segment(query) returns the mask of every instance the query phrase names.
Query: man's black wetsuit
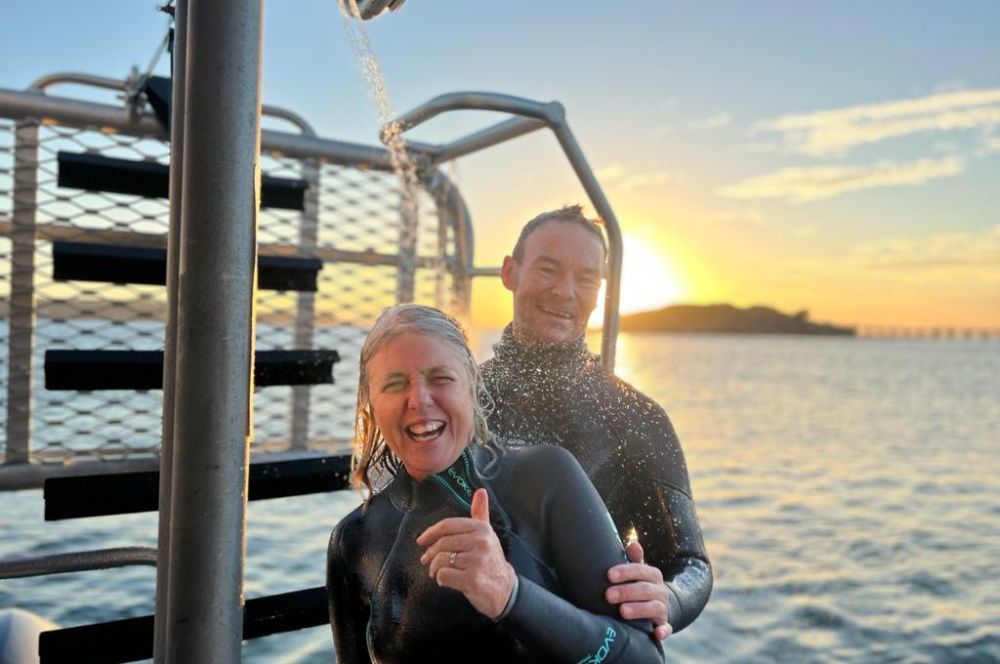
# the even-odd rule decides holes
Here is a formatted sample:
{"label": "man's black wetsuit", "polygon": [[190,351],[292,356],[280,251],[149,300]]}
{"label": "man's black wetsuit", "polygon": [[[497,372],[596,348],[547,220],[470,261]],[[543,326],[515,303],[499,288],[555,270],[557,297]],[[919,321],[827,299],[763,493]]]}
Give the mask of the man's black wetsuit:
{"label": "man's black wetsuit", "polygon": [[[618,618],[617,608],[604,601],[607,568],[624,560],[623,548],[596,491],[572,456],[555,446],[507,451],[479,477],[470,467],[473,458],[482,471],[490,455],[467,449],[450,469],[417,483],[402,469],[388,486],[339,522],[331,537],[328,553],[327,584],[330,614],[338,660],[342,664],[361,662],[563,662],[586,663],[662,662],[661,646],[652,639],[649,621],[625,622]],[[491,521],[507,557],[517,573],[518,583],[507,614],[496,622],[477,612],[459,591],[438,587],[418,558],[425,550],[414,541],[426,528],[444,518],[469,515],[472,492],[481,485],[489,492]]]}
{"label": "man's black wetsuit", "polygon": [[587,351],[582,335],[575,343],[531,346],[518,341],[509,325],[494,348],[495,357],[481,365],[486,387],[496,405],[488,420],[489,429],[509,446],[545,444],[561,445],[576,457],[599,492],[619,528],[635,527],[645,553],[645,562],[660,568],[670,592],[669,622],[676,633],[692,622],[705,607],[712,589],[712,572],[696,515],[684,455],[675,432],[664,410],[645,395],[604,369],[598,358]]}

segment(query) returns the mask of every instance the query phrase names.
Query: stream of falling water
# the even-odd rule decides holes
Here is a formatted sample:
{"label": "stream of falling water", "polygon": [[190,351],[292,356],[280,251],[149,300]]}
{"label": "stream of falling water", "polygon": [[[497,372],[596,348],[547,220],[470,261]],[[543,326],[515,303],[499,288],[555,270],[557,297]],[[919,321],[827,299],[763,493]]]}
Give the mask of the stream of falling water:
{"label": "stream of falling water", "polygon": [[399,264],[396,295],[396,302],[409,302],[414,300],[418,224],[419,220],[418,194],[419,184],[416,164],[407,151],[400,127],[394,120],[396,115],[391,103],[382,72],[370,41],[364,28],[356,0],[338,0],[345,29],[370,94],[377,105],[380,124],[386,127],[385,141],[393,168],[400,180],[401,188],[401,223],[399,243]]}

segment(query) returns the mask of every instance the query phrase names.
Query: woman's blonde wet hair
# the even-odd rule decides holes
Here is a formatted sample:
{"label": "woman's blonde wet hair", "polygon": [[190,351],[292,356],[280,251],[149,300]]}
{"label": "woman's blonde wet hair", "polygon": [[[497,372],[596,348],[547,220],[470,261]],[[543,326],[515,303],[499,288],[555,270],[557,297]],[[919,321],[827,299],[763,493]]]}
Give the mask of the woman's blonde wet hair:
{"label": "woman's blonde wet hair", "polygon": [[473,412],[473,434],[470,443],[486,447],[489,437],[486,420],[487,413],[492,407],[492,401],[487,393],[477,364],[469,348],[466,335],[460,323],[448,314],[432,307],[416,304],[400,304],[385,309],[374,324],[361,349],[355,432],[351,468],[351,478],[354,486],[367,488],[369,494],[374,493],[371,474],[387,472],[395,476],[401,462],[390,449],[375,422],[370,395],[368,368],[371,359],[390,341],[404,334],[424,334],[452,346],[462,358],[468,381]]}

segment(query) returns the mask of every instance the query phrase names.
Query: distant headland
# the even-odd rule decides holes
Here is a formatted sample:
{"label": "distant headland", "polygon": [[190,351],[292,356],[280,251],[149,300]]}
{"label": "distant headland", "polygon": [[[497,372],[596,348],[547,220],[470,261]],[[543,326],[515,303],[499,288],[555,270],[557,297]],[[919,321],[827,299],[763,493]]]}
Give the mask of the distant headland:
{"label": "distant headland", "polygon": [[807,310],[788,315],[768,307],[758,306],[743,309],[726,304],[712,305],[672,305],[658,310],[625,315],[620,320],[621,331],[638,332],[730,333],[739,334],[788,334],[856,336],[856,329],[852,327],[841,327],[830,324],[810,322]]}

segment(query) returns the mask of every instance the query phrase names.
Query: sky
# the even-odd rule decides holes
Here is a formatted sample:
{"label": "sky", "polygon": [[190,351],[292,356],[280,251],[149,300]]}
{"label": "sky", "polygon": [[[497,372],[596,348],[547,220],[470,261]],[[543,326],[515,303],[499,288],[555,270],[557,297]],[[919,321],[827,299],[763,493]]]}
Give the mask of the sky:
{"label": "sky", "polygon": [[[400,9],[365,24],[395,109],[402,113],[442,93],[477,90],[564,103],[571,128],[597,174],[626,235],[622,311],[649,310],[673,303],[765,305],[790,313],[806,309],[813,320],[861,326],[1000,328],[1000,2],[978,0],[953,3],[907,0],[824,2],[707,2],[570,0],[483,2],[408,0]],[[377,144],[378,116],[333,0],[271,0],[264,5],[263,102],[297,111],[325,137]],[[0,88],[21,89],[43,74],[69,70],[123,78],[133,65],[146,70],[168,21],[146,0],[56,1],[0,0]],[[461,187],[474,220],[477,266],[498,266],[525,221],[548,208],[588,201],[551,133],[538,132],[444,166]],[[441,117],[414,131],[413,139],[444,142],[503,119],[500,115],[468,112]],[[474,287],[473,321],[484,326],[501,326],[510,316],[509,300],[498,281],[480,281]],[[165,56],[155,70],[167,73]]]}

